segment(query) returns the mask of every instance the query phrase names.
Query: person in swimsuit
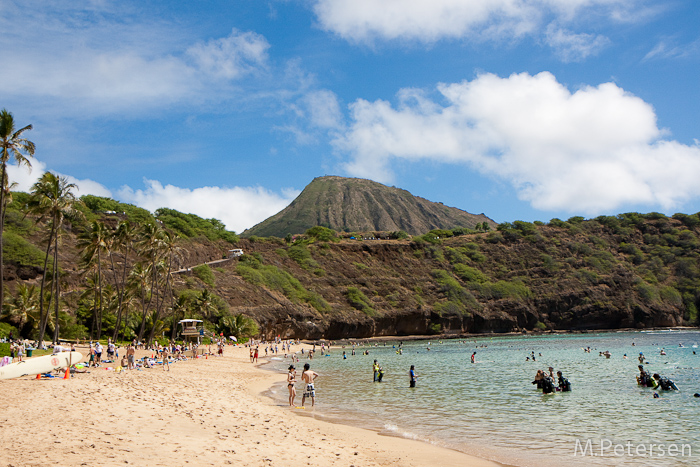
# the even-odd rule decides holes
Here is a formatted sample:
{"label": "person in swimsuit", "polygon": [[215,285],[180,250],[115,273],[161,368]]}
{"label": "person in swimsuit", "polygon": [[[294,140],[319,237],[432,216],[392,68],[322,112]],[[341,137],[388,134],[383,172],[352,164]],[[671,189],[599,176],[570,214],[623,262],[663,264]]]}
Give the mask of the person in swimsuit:
{"label": "person in swimsuit", "polygon": [[128,363],[127,367],[132,370],[135,369],[135,348],[133,344],[132,344],[128,346],[126,354]]}
{"label": "person in swimsuit", "polygon": [[306,387],[302,397],[302,407],[306,406],[305,405],[305,399],[309,396],[312,400],[312,408],[315,404],[315,392],[314,381],[318,375],[318,374],[310,370],[310,363],[305,363],[304,367],[304,371],[302,374],[302,380],[306,385]]}
{"label": "person in swimsuit", "polygon": [[288,374],[287,379],[289,395],[289,403],[290,407],[294,407],[294,402],[296,395],[295,383],[296,381],[296,371],[294,365],[290,365],[288,369]]}
{"label": "person in swimsuit", "polygon": [[167,347],[163,347],[161,355],[162,356],[163,364],[163,368],[165,372],[167,366],[167,371],[171,370],[170,369],[169,355],[169,351],[170,349],[166,346]]}
{"label": "person in swimsuit", "polygon": [[409,387],[411,388],[415,388],[416,386],[416,382],[418,377],[415,372],[415,366],[411,365],[409,373]]}

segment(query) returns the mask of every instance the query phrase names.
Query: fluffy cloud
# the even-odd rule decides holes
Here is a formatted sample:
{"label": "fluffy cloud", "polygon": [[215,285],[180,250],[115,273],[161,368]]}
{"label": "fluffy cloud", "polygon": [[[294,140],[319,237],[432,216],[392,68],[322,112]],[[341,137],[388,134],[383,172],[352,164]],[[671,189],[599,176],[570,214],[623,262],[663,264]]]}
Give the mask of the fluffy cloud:
{"label": "fluffy cloud", "polygon": [[[36,159],[31,159],[31,168],[24,166],[19,167],[11,164],[7,165],[8,177],[11,183],[16,183],[14,190],[17,191],[30,192],[34,183],[38,180],[41,175],[47,171],[47,167],[45,163]],[[74,190],[74,194],[78,197],[89,194],[106,197],[112,197],[111,191],[99,183],[89,179],[80,179],[53,171],[52,172],[67,179],[69,183],[75,184],[77,188]]]}
{"label": "fluffy cloud", "polygon": [[135,190],[127,186],[120,188],[118,198],[152,211],[164,206],[186,213],[193,213],[205,218],[215,218],[220,220],[226,225],[227,229],[239,232],[251,227],[283,209],[300,193],[295,190],[286,190],[280,195],[259,187],[234,187],[230,188],[214,187],[204,187],[193,189],[182,188],[171,185],[162,185],[159,181],[151,180],[143,180],[147,188]]}
{"label": "fluffy cloud", "polygon": [[627,15],[623,13],[641,5],[643,0],[425,0],[384,0],[380,2],[373,0],[314,0],[314,10],[322,27],[352,42],[370,42],[376,39],[407,39],[430,43],[443,38],[477,38],[508,39],[532,33],[540,28],[543,19],[553,16],[560,21],[571,21],[587,10],[614,20],[619,20]]}
{"label": "fluffy cloud", "polygon": [[[204,218],[215,218],[221,220],[229,230],[240,232],[262,221],[286,207],[301,192],[293,189],[282,190],[281,195],[260,187],[205,187],[190,189],[170,185],[166,185],[154,180],[144,180],[146,189],[135,189],[124,185],[115,195],[108,189],[99,183],[89,179],[78,179],[72,176],[53,172],[66,177],[70,183],[74,183],[77,187],[74,191],[77,197],[89,194],[117,199],[121,201],[133,204],[153,212],[158,208],[165,207],[188,213],[192,213]],[[31,170],[24,166],[8,165],[8,176],[11,182],[16,184],[15,191],[30,192],[33,185],[47,169],[46,163],[33,158]]]}
{"label": "fluffy cloud", "polygon": [[544,72],[534,76],[525,73],[503,78],[490,74],[484,74],[470,82],[443,84],[438,87],[442,105],[416,90],[402,90],[396,107],[385,101],[357,101],[351,105],[351,126],[333,142],[339,151],[351,155],[345,166],[347,173],[386,182],[392,181],[392,160],[431,160],[447,163],[465,164],[484,174],[498,177],[511,183],[519,193],[519,197],[538,209],[575,211],[590,214],[612,210],[629,203],[641,203],[669,208],[700,194],[700,187],[693,178],[700,168],[700,145],[689,146],[663,139],[665,132],[657,127],[656,116],[651,106],[612,83],[570,91],[549,73]]}

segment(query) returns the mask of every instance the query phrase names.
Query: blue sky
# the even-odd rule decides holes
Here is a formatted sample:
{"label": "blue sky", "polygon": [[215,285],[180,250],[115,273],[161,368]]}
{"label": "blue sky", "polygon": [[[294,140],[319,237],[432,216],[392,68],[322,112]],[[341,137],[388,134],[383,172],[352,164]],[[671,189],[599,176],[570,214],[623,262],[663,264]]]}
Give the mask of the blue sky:
{"label": "blue sky", "polygon": [[83,193],[109,196],[153,210],[164,206],[222,220],[238,233],[284,208],[315,176],[332,175],[369,178],[474,213],[484,213],[498,222],[651,211],[692,213],[700,211],[700,8],[696,0],[259,0],[201,0],[196,2],[0,0],[0,106],[11,111],[20,127],[31,123],[35,128],[26,134],[37,146],[32,172],[13,168],[9,176],[25,191],[45,169],[69,176]]}

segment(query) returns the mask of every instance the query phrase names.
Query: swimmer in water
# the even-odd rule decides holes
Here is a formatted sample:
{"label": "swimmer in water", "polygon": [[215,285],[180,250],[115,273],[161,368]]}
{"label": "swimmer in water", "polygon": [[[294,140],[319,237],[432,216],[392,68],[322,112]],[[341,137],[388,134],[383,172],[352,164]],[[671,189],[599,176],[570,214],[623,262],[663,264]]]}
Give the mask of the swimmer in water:
{"label": "swimmer in water", "polygon": [[471,363],[475,363],[475,358],[476,352],[473,352],[472,356],[471,354]]}

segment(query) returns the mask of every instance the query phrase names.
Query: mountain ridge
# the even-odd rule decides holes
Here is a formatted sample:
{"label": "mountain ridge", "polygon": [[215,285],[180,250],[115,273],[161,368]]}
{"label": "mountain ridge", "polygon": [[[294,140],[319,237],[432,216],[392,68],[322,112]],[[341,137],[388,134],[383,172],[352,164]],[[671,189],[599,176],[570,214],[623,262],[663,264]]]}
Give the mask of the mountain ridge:
{"label": "mountain ridge", "polygon": [[495,222],[484,214],[472,214],[466,211],[413,195],[406,190],[388,186],[366,179],[331,176],[324,176],[313,179],[290,205],[276,214],[241,233],[242,237],[260,236],[265,237],[272,236],[283,237],[289,234],[300,234],[312,227],[323,226],[340,232],[371,231],[404,231],[411,235],[419,235],[434,229],[450,229],[460,227],[472,228],[485,222],[492,228],[496,226]]}

